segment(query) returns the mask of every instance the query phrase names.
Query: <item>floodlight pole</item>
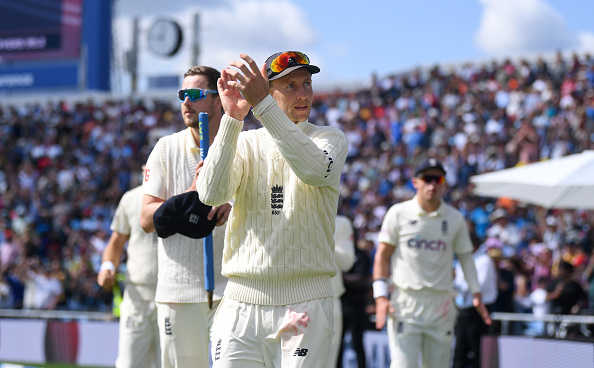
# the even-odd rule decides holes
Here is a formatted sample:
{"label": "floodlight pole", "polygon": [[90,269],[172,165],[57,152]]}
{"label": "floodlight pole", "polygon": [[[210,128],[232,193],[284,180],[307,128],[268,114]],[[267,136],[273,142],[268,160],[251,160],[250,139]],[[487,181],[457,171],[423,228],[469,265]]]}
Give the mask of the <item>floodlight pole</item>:
{"label": "floodlight pole", "polygon": [[199,13],[194,13],[193,27],[191,47],[191,57],[190,64],[193,66],[199,65],[199,60],[200,48],[199,44],[200,24],[200,17]]}
{"label": "floodlight pole", "polygon": [[130,57],[128,61],[128,67],[131,74],[131,92],[133,93],[137,91],[137,85],[138,63],[139,35],[139,21],[138,17],[134,17],[132,28],[133,26],[132,33],[133,37],[132,44],[132,48],[130,52]]}

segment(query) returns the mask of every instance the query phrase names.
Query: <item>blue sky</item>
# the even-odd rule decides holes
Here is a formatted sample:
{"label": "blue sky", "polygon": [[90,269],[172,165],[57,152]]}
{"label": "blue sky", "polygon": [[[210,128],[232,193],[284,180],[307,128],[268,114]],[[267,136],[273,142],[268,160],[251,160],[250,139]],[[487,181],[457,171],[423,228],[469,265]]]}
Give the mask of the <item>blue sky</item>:
{"label": "blue sky", "polygon": [[[293,49],[304,51],[323,71],[314,78],[314,84],[326,86],[366,82],[374,72],[381,76],[422,66],[473,61],[479,62],[508,57],[548,55],[558,49],[568,53],[573,51],[594,53],[594,0],[370,0],[364,1],[298,0],[178,0],[174,2],[135,0],[116,0],[115,7],[119,64],[123,64],[122,54],[131,46],[131,17],[139,17],[141,27],[139,68],[141,80],[147,76],[181,74],[191,65],[188,45],[184,44],[178,54],[168,59],[151,54],[146,47],[146,34],[151,24],[160,17],[174,18],[183,27],[186,40],[190,39],[191,21],[194,13],[199,13],[201,21],[201,53],[199,62],[220,69],[226,67],[231,60],[237,60],[239,52],[244,52],[255,58],[259,65],[271,54],[278,51]],[[128,77],[125,73],[120,73],[120,82],[125,85]]]}

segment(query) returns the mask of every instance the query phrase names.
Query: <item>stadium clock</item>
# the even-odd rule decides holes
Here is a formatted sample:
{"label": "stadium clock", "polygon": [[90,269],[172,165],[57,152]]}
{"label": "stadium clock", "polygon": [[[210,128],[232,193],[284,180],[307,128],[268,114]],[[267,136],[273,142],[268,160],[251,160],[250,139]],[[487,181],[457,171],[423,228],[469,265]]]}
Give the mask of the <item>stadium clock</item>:
{"label": "stadium clock", "polygon": [[152,52],[159,55],[168,57],[174,55],[180,48],[182,41],[182,29],[175,21],[163,19],[158,19],[151,27],[148,33],[148,44]]}

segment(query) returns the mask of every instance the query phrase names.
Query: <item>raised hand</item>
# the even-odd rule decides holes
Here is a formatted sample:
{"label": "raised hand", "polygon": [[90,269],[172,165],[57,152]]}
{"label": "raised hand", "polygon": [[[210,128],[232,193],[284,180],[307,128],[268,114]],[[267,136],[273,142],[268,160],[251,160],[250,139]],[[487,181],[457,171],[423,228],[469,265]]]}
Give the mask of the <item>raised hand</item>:
{"label": "raised hand", "polygon": [[247,55],[242,53],[240,56],[245,62],[236,61],[232,61],[230,65],[240,70],[227,69],[227,74],[230,74],[234,78],[227,84],[240,92],[248,103],[253,107],[259,104],[269,93],[269,85],[266,70],[266,64],[264,63],[260,69],[252,58]]}
{"label": "raised hand", "polygon": [[251,106],[242,96],[238,89],[237,89],[232,86],[236,81],[232,74],[228,72],[232,71],[228,68],[221,71],[221,77],[217,82],[217,87],[221,101],[225,114],[237,120],[243,120],[249,111]]}

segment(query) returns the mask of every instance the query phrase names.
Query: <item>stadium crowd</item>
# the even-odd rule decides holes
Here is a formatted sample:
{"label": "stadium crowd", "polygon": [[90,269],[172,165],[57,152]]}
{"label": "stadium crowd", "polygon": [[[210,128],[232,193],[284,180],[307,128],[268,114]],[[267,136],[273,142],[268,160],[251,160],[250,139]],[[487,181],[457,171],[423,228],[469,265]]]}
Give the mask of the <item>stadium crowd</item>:
{"label": "stadium crowd", "polygon": [[[594,306],[594,217],[591,210],[549,210],[505,199],[474,197],[469,178],[477,174],[594,149],[594,60],[589,54],[565,56],[559,52],[553,59],[491,61],[485,64],[471,63],[449,67],[439,66],[373,79],[367,88],[349,91],[339,90],[315,95],[310,122],[338,127],[348,135],[349,153],[343,174],[339,212],[353,220],[359,251],[372,259],[382,219],[390,205],[411,198],[414,193],[410,181],[415,166],[426,157],[437,157],[446,167],[448,188],[446,200],[464,212],[474,239],[497,260],[500,291],[494,311],[525,312],[532,310],[531,293],[545,287],[551,297],[550,312],[591,313]],[[86,311],[110,311],[114,294],[102,291],[95,281],[114,212],[122,193],[140,184],[141,167],[159,137],[184,129],[178,107],[164,101],[127,100],[33,103],[20,106],[0,105],[0,233],[1,308],[60,309]],[[580,286],[564,293],[554,285],[566,285],[570,279]],[[257,127],[255,119],[247,122],[246,129]],[[370,292],[368,314],[372,315],[373,303]]]}

